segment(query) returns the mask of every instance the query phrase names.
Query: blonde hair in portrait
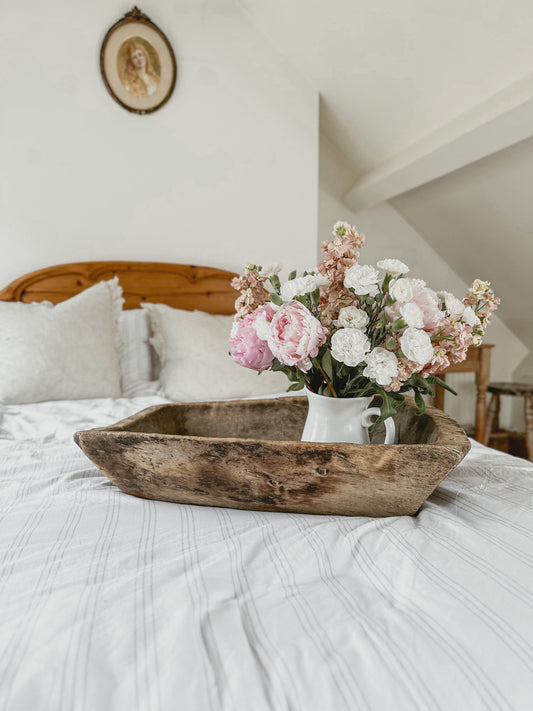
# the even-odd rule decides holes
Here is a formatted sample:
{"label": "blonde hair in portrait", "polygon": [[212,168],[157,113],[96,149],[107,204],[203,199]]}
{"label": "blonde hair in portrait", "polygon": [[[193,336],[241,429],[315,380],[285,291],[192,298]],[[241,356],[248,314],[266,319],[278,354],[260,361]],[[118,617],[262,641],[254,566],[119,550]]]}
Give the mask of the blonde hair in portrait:
{"label": "blonde hair in portrait", "polygon": [[119,50],[117,57],[117,68],[120,79],[124,87],[132,96],[141,97],[151,96],[157,90],[160,80],[160,66],[157,53],[151,45],[139,37],[133,37],[123,43]]}

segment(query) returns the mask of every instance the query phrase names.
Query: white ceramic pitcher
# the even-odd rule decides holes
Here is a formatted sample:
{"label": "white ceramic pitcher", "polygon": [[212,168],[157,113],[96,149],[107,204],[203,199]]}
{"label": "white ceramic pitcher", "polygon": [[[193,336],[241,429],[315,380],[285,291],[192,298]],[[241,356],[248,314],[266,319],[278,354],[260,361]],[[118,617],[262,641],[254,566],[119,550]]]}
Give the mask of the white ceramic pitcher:
{"label": "white ceramic pitcher", "polygon": [[[372,416],[380,416],[380,407],[369,407],[374,397],[348,398],[337,398],[318,395],[306,389],[309,406],[308,414],[302,436],[300,440],[310,442],[345,442],[359,444],[369,444],[369,438],[368,428],[372,425]],[[395,426],[392,418],[388,418],[384,422],[386,430],[385,444],[394,444],[395,432]]]}

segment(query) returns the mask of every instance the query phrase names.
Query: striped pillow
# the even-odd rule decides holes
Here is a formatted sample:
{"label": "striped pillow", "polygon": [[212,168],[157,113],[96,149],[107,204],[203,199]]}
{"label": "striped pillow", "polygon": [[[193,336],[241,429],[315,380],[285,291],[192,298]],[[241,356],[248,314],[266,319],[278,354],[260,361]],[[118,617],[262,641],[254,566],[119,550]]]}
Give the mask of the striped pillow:
{"label": "striped pillow", "polygon": [[152,335],[148,314],[140,309],[123,310],[119,318],[119,330],[122,343],[120,351],[122,394],[126,397],[153,395],[157,393],[158,385],[155,374],[156,368],[156,354],[149,342]]}

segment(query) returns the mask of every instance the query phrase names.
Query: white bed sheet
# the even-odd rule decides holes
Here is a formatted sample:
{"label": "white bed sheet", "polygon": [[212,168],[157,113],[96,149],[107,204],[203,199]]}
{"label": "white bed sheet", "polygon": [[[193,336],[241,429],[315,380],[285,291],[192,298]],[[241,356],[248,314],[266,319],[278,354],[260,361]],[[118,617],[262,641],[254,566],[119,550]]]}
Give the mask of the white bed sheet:
{"label": "white bed sheet", "polygon": [[471,453],[426,502],[418,516],[381,519],[329,517],[236,511],[141,500],[121,493],[93,466],[71,440],[73,431],[115,421],[163,399],[98,400],[3,407],[0,423],[0,709],[10,710],[217,711],[438,710],[529,711],[533,704],[533,464],[474,445]]}

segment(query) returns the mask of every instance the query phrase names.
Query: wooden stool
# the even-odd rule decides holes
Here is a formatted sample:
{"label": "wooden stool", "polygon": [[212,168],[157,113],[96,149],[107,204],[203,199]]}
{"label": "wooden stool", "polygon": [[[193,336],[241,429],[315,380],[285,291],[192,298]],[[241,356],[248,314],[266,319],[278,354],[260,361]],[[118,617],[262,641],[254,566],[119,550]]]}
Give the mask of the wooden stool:
{"label": "wooden stool", "polygon": [[489,385],[488,390],[492,395],[488,410],[485,440],[488,443],[491,433],[499,428],[500,395],[520,396],[524,398],[525,430],[526,428],[525,437],[528,459],[533,462],[533,384],[524,383],[502,382],[496,382]]}

